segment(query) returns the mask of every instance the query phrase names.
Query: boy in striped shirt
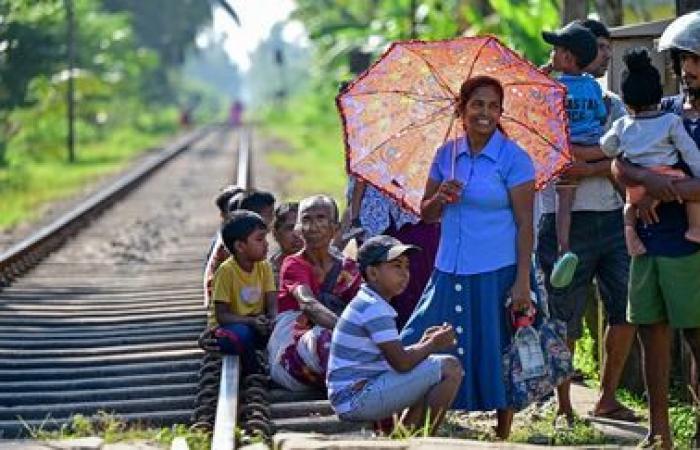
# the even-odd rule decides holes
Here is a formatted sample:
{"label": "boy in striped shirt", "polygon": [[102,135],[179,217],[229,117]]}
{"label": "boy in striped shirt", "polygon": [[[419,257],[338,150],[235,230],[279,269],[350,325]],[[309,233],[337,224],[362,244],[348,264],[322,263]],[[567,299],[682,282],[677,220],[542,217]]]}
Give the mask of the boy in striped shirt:
{"label": "boy in striped shirt", "polygon": [[432,425],[431,432],[436,430],[453,401],[462,379],[463,374],[461,364],[454,356],[434,354],[454,347],[456,340],[452,326],[446,324],[428,329],[418,343],[405,348],[400,340],[395,320],[397,313],[389,304],[390,299],[404,291],[409,281],[409,261],[406,253],[419,250],[416,246],[404,245],[395,238],[379,235],[367,240],[358,251],[358,262],[365,282],[355,297],[344,310],[333,331],[327,379],[328,393],[331,404],[341,420],[356,421],[376,421],[408,409],[402,423],[408,427],[421,426],[428,414]]}

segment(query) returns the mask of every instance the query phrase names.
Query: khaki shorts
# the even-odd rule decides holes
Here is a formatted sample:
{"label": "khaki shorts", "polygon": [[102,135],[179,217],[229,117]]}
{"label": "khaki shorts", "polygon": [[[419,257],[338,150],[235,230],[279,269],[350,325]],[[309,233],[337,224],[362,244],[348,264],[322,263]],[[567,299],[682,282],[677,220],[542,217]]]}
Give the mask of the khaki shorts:
{"label": "khaki shorts", "polygon": [[645,325],[663,322],[668,322],[673,328],[700,328],[700,251],[691,255],[679,257],[645,256],[633,257],[630,268],[629,297],[627,316],[629,322],[638,325]]}

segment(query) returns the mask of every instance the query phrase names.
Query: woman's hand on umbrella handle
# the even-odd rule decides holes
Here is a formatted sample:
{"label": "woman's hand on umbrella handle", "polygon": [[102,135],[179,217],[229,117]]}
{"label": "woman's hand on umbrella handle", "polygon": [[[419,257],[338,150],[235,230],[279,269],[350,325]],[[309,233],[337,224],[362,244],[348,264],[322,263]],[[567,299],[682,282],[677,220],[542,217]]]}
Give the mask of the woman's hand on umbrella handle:
{"label": "woman's hand on umbrella handle", "polygon": [[455,203],[459,200],[463,186],[463,184],[457,180],[454,179],[445,181],[440,185],[438,189],[437,196],[440,202],[444,204],[451,203]]}

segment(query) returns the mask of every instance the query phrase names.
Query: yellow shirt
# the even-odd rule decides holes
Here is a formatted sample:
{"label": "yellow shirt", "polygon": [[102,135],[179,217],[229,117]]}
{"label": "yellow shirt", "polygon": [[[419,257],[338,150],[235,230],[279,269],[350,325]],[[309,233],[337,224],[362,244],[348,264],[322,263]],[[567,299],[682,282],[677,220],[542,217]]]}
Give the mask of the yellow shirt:
{"label": "yellow shirt", "polygon": [[241,316],[251,316],[265,313],[264,297],[266,292],[275,292],[275,285],[270,264],[266,261],[260,261],[255,263],[251,272],[247,272],[240,268],[234,257],[230,257],[221,264],[214,275],[212,299],[216,302],[223,302],[229,305],[231,313]]}

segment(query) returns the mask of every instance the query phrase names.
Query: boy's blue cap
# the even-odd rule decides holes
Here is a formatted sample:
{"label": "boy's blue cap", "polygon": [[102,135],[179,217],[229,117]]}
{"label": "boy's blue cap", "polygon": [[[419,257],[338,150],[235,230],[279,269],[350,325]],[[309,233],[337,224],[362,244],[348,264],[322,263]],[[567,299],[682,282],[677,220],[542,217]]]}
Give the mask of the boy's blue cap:
{"label": "boy's blue cap", "polygon": [[587,66],[597,57],[597,41],[595,36],[588,28],[575,21],[554,32],[543,31],[542,34],[544,41],[554,46],[563,47],[570,51],[577,57],[578,61],[582,68]]}
{"label": "boy's blue cap", "polygon": [[382,235],[378,235],[366,240],[362,245],[358,251],[357,257],[357,261],[360,266],[361,270],[365,270],[368,266],[396,259],[401,255],[407,252],[411,252],[420,250],[418,246],[404,244],[397,239],[390,236]]}

